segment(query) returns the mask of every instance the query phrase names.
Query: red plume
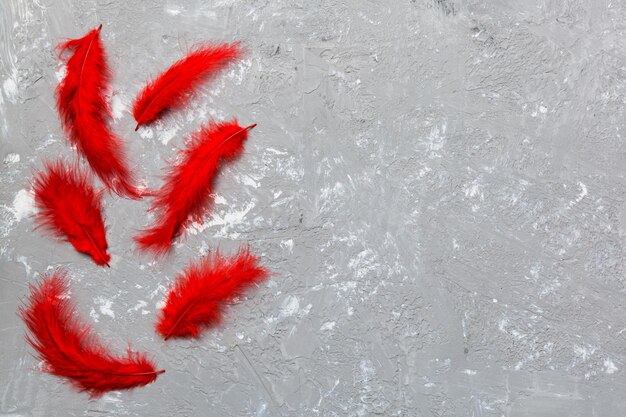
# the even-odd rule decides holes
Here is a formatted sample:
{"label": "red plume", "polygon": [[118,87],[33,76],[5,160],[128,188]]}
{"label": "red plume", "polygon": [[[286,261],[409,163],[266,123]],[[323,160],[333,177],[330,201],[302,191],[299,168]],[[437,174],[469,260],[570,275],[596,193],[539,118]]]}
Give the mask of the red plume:
{"label": "red plume", "polygon": [[137,124],[136,130],[142,125],[147,124],[157,119],[161,114],[170,109],[184,106],[193,92],[197,90],[200,83],[241,56],[239,43],[216,45],[201,46],[175,63],[155,79],[147,84],[137,96],[133,105],[133,114]]}
{"label": "red plume", "polygon": [[151,210],[157,210],[157,217],[156,224],[150,228],[141,232],[135,239],[141,250],[151,250],[155,253],[162,254],[168,250],[172,242],[180,233],[181,229],[187,222],[201,218],[206,209],[213,191],[213,182],[218,172],[221,160],[233,160],[243,152],[243,145],[248,136],[248,130],[257,125],[252,125],[245,128],[240,127],[234,119],[230,122],[212,123],[193,134],[186,147],[179,155],[179,162],[171,168],[162,187],[156,191],[155,198]]}
{"label": "red plume", "polygon": [[19,307],[19,314],[25,322],[29,331],[26,337],[27,341],[37,352],[37,356],[43,363],[44,370],[54,375],[67,378],[79,391],[87,391],[92,396],[98,396],[108,391],[131,388],[146,385],[154,381],[163,370],[156,370],[152,361],[148,360],[146,354],[128,350],[125,356],[116,357],[98,340],[88,325],[82,322],[75,312],[75,307],[70,301],[68,295],[68,280],[65,272],[57,271],[49,275],[44,275],[40,283],[30,286],[30,295],[27,303]]}
{"label": "red plume", "polygon": [[224,304],[236,297],[242,296],[247,288],[267,278],[269,274],[268,270],[259,265],[259,259],[249,253],[249,248],[239,250],[238,254],[230,258],[225,258],[218,253],[205,257],[197,264],[192,263],[176,280],[167,297],[166,303],[161,312],[156,325],[157,332],[161,334],[166,340],[171,337],[183,338],[188,337],[197,337],[204,328],[219,324],[224,308]]}
{"label": "red plume", "polygon": [[40,225],[56,236],[65,239],[71,243],[77,251],[89,254],[98,265],[108,265],[111,256],[107,253],[107,242],[102,212],[101,193],[94,191],[91,176],[76,167],[65,167],[61,161],[46,165],[44,171],[36,174],[33,181],[33,189],[36,204],[39,210],[37,218]]}
{"label": "red plume", "polygon": [[105,97],[110,79],[110,71],[107,64],[104,48],[100,40],[101,25],[96,29],[92,30],[82,38],[70,40],[58,46],[62,53],[68,50],[74,52],[67,61],[67,74],[56,89],[57,108],[61,116],[63,126],[72,142],[89,163],[92,169],[108,187],[119,194],[138,199],[142,194],[135,188],[133,176],[129,170],[123,150],[123,141],[112,133],[107,124],[110,113]]}

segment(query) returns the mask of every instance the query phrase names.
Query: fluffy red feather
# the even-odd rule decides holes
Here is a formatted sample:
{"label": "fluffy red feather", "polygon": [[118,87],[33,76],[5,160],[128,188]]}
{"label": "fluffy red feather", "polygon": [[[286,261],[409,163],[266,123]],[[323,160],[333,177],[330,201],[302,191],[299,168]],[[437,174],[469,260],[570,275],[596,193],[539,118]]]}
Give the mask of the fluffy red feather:
{"label": "fluffy red feather", "polygon": [[108,247],[102,213],[101,193],[94,190],[90,175],[73,166],[66,166],[61,161],[45,165],[44,171],[36,173],[33,182],[33,190],[36,204],[39,211],[37,218],[39,224],[54,235],[70,242],[77,251],[89,254],[97,265],[108,265],[111,256],[106,252]]}
{"label": "fluffy red feather", "polygon": [[167,110],[184,106],[193,92],[197,90],[201,83],[231,62],[239,58],[242,53],[238,42],[233,44],[211,45],[203,46],[196,49],[183,58],[179,60],[143,88],[136,98],[133,105],[133,114],[137,124],[136,130],[142,125],[147,124],[155,120]]}
{"label": "fluffy red feather", "polygon": [[166,340],[171,337],[182,338],[199,336],[203,329],[219,324],[226,303],[234,298],[241,296],[247,288],[267,278],[269,274],[268,270],[259,264],[259,259],[251,254],[247,247],[231,258],[225,258],[217,252],[204,258],[197,264],[191,263],[183,274],[177,277],[167,296],[166,303],[161,312],[156,325],[156,329]]}
{"label": "fluffy red feather", "polygon": [[63,126],[72,142],[89,163],[92,169],[107,186],[119,194],[138,199],[142,193],[134,186],[135,181],[128,167],[122,140],[111,132],[107,122],[110,117],[110,111],[105,97],[110,79],[110,71],[106,61],[105,51],[100,39],[101,24],[97,29],[92,30],[82,38],[70,40],[59,45],[61,53],[70,51],[71,55],[67,61],[66,75],[57,88],[56,93],[56,102]]}
{"label": "fluffy red feather", "polygon": [[222,160],[231,160],[243,153],[244,143],[248,136],[248,132],[254,125],[243,128],[238,125],[237,120],[227,122],[211,123],[193,134],[186,147],[180,154],[177,162],[170,170],[162,187],[155,192],[155,199],[150,209],[157,212],[157,218],[153,226],[143,231],[135,239],[141,250],[150,250],[157,254],[162,254],[168,250],[172,242],[180,233],[182,227],[189,221],[199,220],[208,208],[213,189],[213,184]]}
{"label": "fluffy red feather", "polygon": [[68,280],[65,272],[57,271],[48,275],[44,275],[38,284],[30,286],[30,295],[27,302],[20,307],[19,312],[26,324],[29,331],[26,336],[27,341],[37,352],[37,356],[43,363],[43,369],[54,375],[67,378],[79,391],[86,391],[92,396],[98,396],[108,391],[131,388],[148,384],[154,381],[163,370],[156,370],[152,361],[148,360],[146,354],[128,350],[125,356],[115,356],[98,340],[88,325],[82,322],[75,312],[75,308],[68,298]]}

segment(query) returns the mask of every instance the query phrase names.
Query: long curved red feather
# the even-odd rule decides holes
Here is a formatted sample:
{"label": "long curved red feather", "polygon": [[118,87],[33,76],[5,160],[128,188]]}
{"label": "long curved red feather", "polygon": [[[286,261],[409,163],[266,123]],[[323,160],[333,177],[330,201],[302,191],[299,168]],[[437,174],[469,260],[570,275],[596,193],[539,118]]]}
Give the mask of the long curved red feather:
{"label": "long curved red feather", "polygon": [[187,103],[192,93],[196,91],[201,83],[227,65],[240,57],[242,53],[239,43],[232,44],[206,45],[197,48],[183,58],[176,62],[152,81],[147,84],[136,97],[133,106],[133,114],[137,124],[136,129],[155,120],[167,110],[183,106]]}
{"label": "long curved red feather", "polygon": [[102,213],[101,193],[94,190],[91,175],[80,170],[77,166],[67,166],[58,161],[53,163],[46,163],[43,171],[36,173],[33,180],[33,191],[36,205],[39,210],[37,220],[41,226],[54,235],[70,242],[77,251],[89,254],[97,265],[108,265],[111,256],[106,252],[108,247]]}
{"label": "long curved red feather", "polygon": [[153,226],[141,232],[135,239],[141,250],[150,250],[157,254],[163,254],[168,250],[172,242],[180,233],[183,226],[190,221],[200,219],[207,209],[213,190],[213,184],[222,160],[233,160],[243,152],[244,143],[248,136],[248,132],[254,125],[243,128],[238,125],[237,120],[227,122],[212,122],[193,134],[185,149],[179,153],[178,163],[171,167],[161,188],[155,192],[155,197],[151,209],[157,212],[157,218]]}
{"label": "long curved red feather", "polygon": [[259,264],[259,259],[251,254],[248,248],[243,248],[234,256],[230,258],[225,258],[217,252],[202,259],[197,264],[191,263],[182,274],[177,277],[167,296],[166,303],[161,312],[156,325],[156,329],[165,339],[174,338],[198,337],[203,329],[219,324],[226,303],[232,299],[243,295],[246,289],[268,277],[270,272]]}
{"label": "long curved red feather", "polygon": [[92,396],[98,396],[108,391],[126,389],[146,385],[154,381],[163,370],[156,370],[152,361],[147,359],[147,354],[128,350],[125,356],[115,356],[98,340],[88,325],[82,322],[75,312],[75,308],[68,298],[68,280],[65,271],[57,271],[48,275],[44,275],[38,284],[30,286],[30,295],[27,302],[19,308],[19,313],[29,329],[26,337],[27,341],[37,352],[37,356],[43,363],[43,369],[51,374],[68,379],[79,391],[86,391]]}
{"label": "long curved red feather", "polygon": [[140,199],[142,193],[134,186],[135,181],[129,168],[123,149],[123,141],[112,132],[107,123],[110,116],[110,111],[105,97],[110,79],[110,70],[107,64],[105,52],[100,39],[101,26],[79,39],[72,39],[59,45],[61,53],[68,51],[73,52],[67,61],[66,75],[57,87],[56,94],[56,102],[63,126],[70,140],[89,163],[92,169],[107,186],[118,194]]}

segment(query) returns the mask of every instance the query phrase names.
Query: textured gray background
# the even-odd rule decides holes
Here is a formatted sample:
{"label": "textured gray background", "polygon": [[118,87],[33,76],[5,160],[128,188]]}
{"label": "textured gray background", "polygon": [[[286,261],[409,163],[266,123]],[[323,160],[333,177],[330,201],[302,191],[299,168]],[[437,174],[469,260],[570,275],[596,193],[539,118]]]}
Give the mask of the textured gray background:
{"label": "textured gray background", "polygon": [[[1,161],[0,218],[0,414],[4,416],[526,416],[623,416],[626,412],[626,340],[625,259],[626,215],[624,121],[626,117],[626,2],[619,0],[421,0],[369,1],[167,0],[163,1],[1,0],[0,5],[0,117]],[[133,202],[107,196],[105,204],[113,268],[101,269],[67,245],[34,233],[28,178],[44,157],[71,156],[54,110],[53,91],[64,71],[51,48],[64,37],[78,37],[99,24],[115,75],[111,95],[115,130],[126,139],[139,176],[150,186],[158,186],[161,169],[187,134],[209,118],[239,117],[241,123],[257,122],[243,158],[225,170],[219,182],[216,212],[203,226],[196,225],[170,258],[156,263],[132,250],[131,237],[146,222],[147,201]],[[42,372],[23,339],[24,327],[14,312],[39,272],[63,264],[74,274],[72,296],[103,340],[120,352],[130,340],[134,348],[151,352],[166,372],[151,386],[91,400]],[[276,275],[230,309],[223,327],[196,341],[162,342],[153,332],[153,321],[169,281],[189,261],[217,245],[228,252],[247,241]],[[128,107],[146,78],[182,56],[189,46],[206,39],[244,40],[250,56],[218,78],[193,106],[135,134]]]}

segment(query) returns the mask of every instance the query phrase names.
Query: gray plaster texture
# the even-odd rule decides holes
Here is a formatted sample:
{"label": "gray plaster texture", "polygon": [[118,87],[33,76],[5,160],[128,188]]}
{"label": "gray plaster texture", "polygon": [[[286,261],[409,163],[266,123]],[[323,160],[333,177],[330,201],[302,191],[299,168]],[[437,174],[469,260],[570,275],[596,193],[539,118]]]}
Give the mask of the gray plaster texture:
{"label": "gray plaster texture", "polygon": [[[0,416],[327,416],[618,417],[626,415],[626,186],[626,2],[618,0],[322,0],[144,0],[1,0],[0,9]],[[168,258],[156,261],[135,251],[131,237],[150,221],[149,200],[129,201],[106,194],[104,201],[112,260],[110,269],[100,268],[69,246],[34,231],[30,175],[44,160],[72,156],[55,111],[53,91],[65,71],[53,48],[62,38],[78,37],[100,24],[114,74],[111,87],[112,127],[125,140],[137,174],[147,186],[158,187],[163,169],[189,133],[211,118],[221,120],[236,116],[242,124],[257,123],[242,158],[221,172],[214,211],[203,224],[193,224]],[[128,346],[151,353],[166,373],[147,387],[91,399],[40,370],[15,310],[40,273],[64,265],[72,275],[72,297],[79,311],[111,349],[121,352]],[[248,243],[275,275],[230,307],[223,324],[198,340],[162,342],[152,327],[169,283],[188,262],[217,247],[228,253]],[[214,79],[190,106],[134,133],[131,101],[148,77],[156,75],[198,42],[243,40],[249,55]]]}

